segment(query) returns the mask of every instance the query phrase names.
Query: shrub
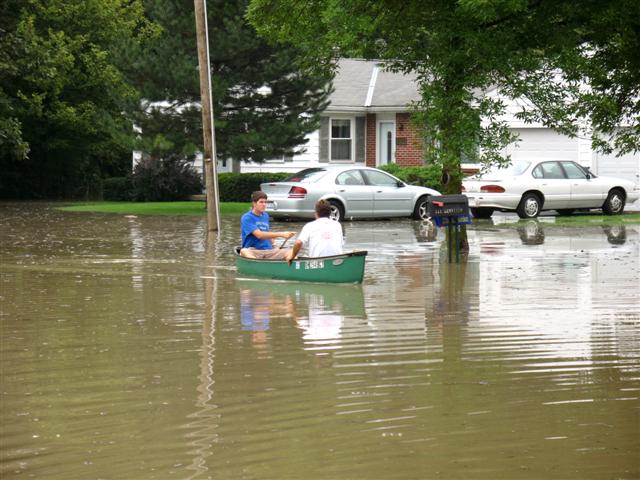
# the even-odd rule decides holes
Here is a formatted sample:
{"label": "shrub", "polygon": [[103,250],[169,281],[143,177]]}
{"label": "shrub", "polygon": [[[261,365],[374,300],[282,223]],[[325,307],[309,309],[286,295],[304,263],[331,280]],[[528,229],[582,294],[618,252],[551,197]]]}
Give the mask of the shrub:
{"label": "shrub", "polygon": [[442,186],[441,184],[442,170],[440,166],[434,164],[423,166],[400,166],[394,163],[390,163],[379,168],[395,176],[409,184],[423,186],[435,189],[440,190]]}
{"label": "shrub", "polygon": [[130,200],[132,196],[131,187],[131,179],[128,177],[111,177],[103,180],[103,199],[113,201],[123,201]]}
{"label": "shrub", "polygon": [[171,156],[164,159],[157,159],[147,158],[137,164],[131,177],[132,199],[139,201],[166,201],[185,200],[191,195],[201,193],[203,187],[200,175],[186,160],[177,156]]}
{"label": "shrub", "polygon": [[289,177],[292,173],[278,172],[261,172],[259,173],[222,173],[218,175],[219,196],[221,202],[245,202],[250,201],[251,193],[260,189],[260,184],[268,182],[281,181]]}

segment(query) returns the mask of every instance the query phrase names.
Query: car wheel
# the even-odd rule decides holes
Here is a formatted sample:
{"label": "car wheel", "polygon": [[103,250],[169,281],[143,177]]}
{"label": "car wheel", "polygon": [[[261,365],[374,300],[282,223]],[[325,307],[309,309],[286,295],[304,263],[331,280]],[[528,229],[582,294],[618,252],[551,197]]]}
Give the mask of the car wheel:
{"label": "car wheel", "polygon": [[537,194],[533,193],[525,193],[522,198],[521,201],[516,210],[519,217],[522,218],[535,218],[539,215],[542,208],[542,202],[540,198]]}
{"label": "car wheel", "polygon": [[575,209],[558,209],[555,211],[557,211],[559,215],[571,215],[573,212],[574,214]]}
{"label": "car wheel", "polygon": [[428,208],[429,196],[423,196],[418,199],[415,205],[412,217],[417,220],[426,220],[430,218],[428,212]]}
{"label": "car wheel", "polygon": [[602,209],[605,214],[610,215],[620,214],[623,212],[625,205],[625,197],[624,192],[618,189],[613,189],[609,194],[603,205]]}
{"label": "car wheel", "polygon": [[331,212],[329,217],[333,220],[339,221],[343,221],[345,215],[344,208],[340,202],[335,200],[329,200],[331,207]]}
{"label": "car wheel", "polygon": [[493,208],[489,208],[483,207],[485,208],[472,208],[470,209],[473,216],[474,217],[480,219],[487,219],[491,218],[492,214],[494,213],[494,209]]}

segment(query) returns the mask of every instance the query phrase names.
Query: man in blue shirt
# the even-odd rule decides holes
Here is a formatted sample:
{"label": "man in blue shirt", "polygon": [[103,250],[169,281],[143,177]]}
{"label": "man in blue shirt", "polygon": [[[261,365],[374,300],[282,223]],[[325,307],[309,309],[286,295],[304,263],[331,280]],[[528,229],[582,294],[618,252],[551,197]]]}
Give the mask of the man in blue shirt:
{"label": "man in blue shirt", "polygon": [[245,257],[252,258],[284,259],[291,249],[273,249],[273,245],[272,241],[277,238],[283,238],[288,239],[294,236],[295,232],[271,232],[269,226],[269,217],[266,212],[267,202],[267,195],[261,191],[257,191],[252,193],[252,208],[241,217],[241,238],[242,242],[241,247],[240,254]]}

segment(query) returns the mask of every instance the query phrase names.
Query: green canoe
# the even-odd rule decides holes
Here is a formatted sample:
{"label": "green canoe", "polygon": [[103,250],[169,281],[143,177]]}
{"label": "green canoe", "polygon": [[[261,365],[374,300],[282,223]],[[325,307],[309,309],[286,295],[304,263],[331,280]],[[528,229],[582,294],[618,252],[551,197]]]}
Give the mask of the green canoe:
{"label": "green canoe", "polygon": [[309,258],[302,257],[293,261],[291,265],[282,260],[254,259],[239,256],[239,248],[235,248],[236,262],[239,274],[254,277],[263,277],[275,279],[301,281],[331,283],[361,283],[364,275],[365,260],[367,251],[359,251],[333,256]]}

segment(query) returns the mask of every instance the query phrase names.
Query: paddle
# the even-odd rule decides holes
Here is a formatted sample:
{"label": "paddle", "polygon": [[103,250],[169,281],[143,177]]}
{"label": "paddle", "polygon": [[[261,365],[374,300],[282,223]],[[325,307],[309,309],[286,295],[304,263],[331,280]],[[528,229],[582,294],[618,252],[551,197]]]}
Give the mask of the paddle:
{"label": "paddle", "polygon": [[282,249],[289,239],[290,238],[286,238],[282,243],[279,248],[280,249]]}
{"label": "paddle", "polygon": [[[279,248],[282,249],[289,239],[290,238],[286,238],[282,243]],[[290,267],[292,263],[292,260],[289,260],[288,263]]]}

